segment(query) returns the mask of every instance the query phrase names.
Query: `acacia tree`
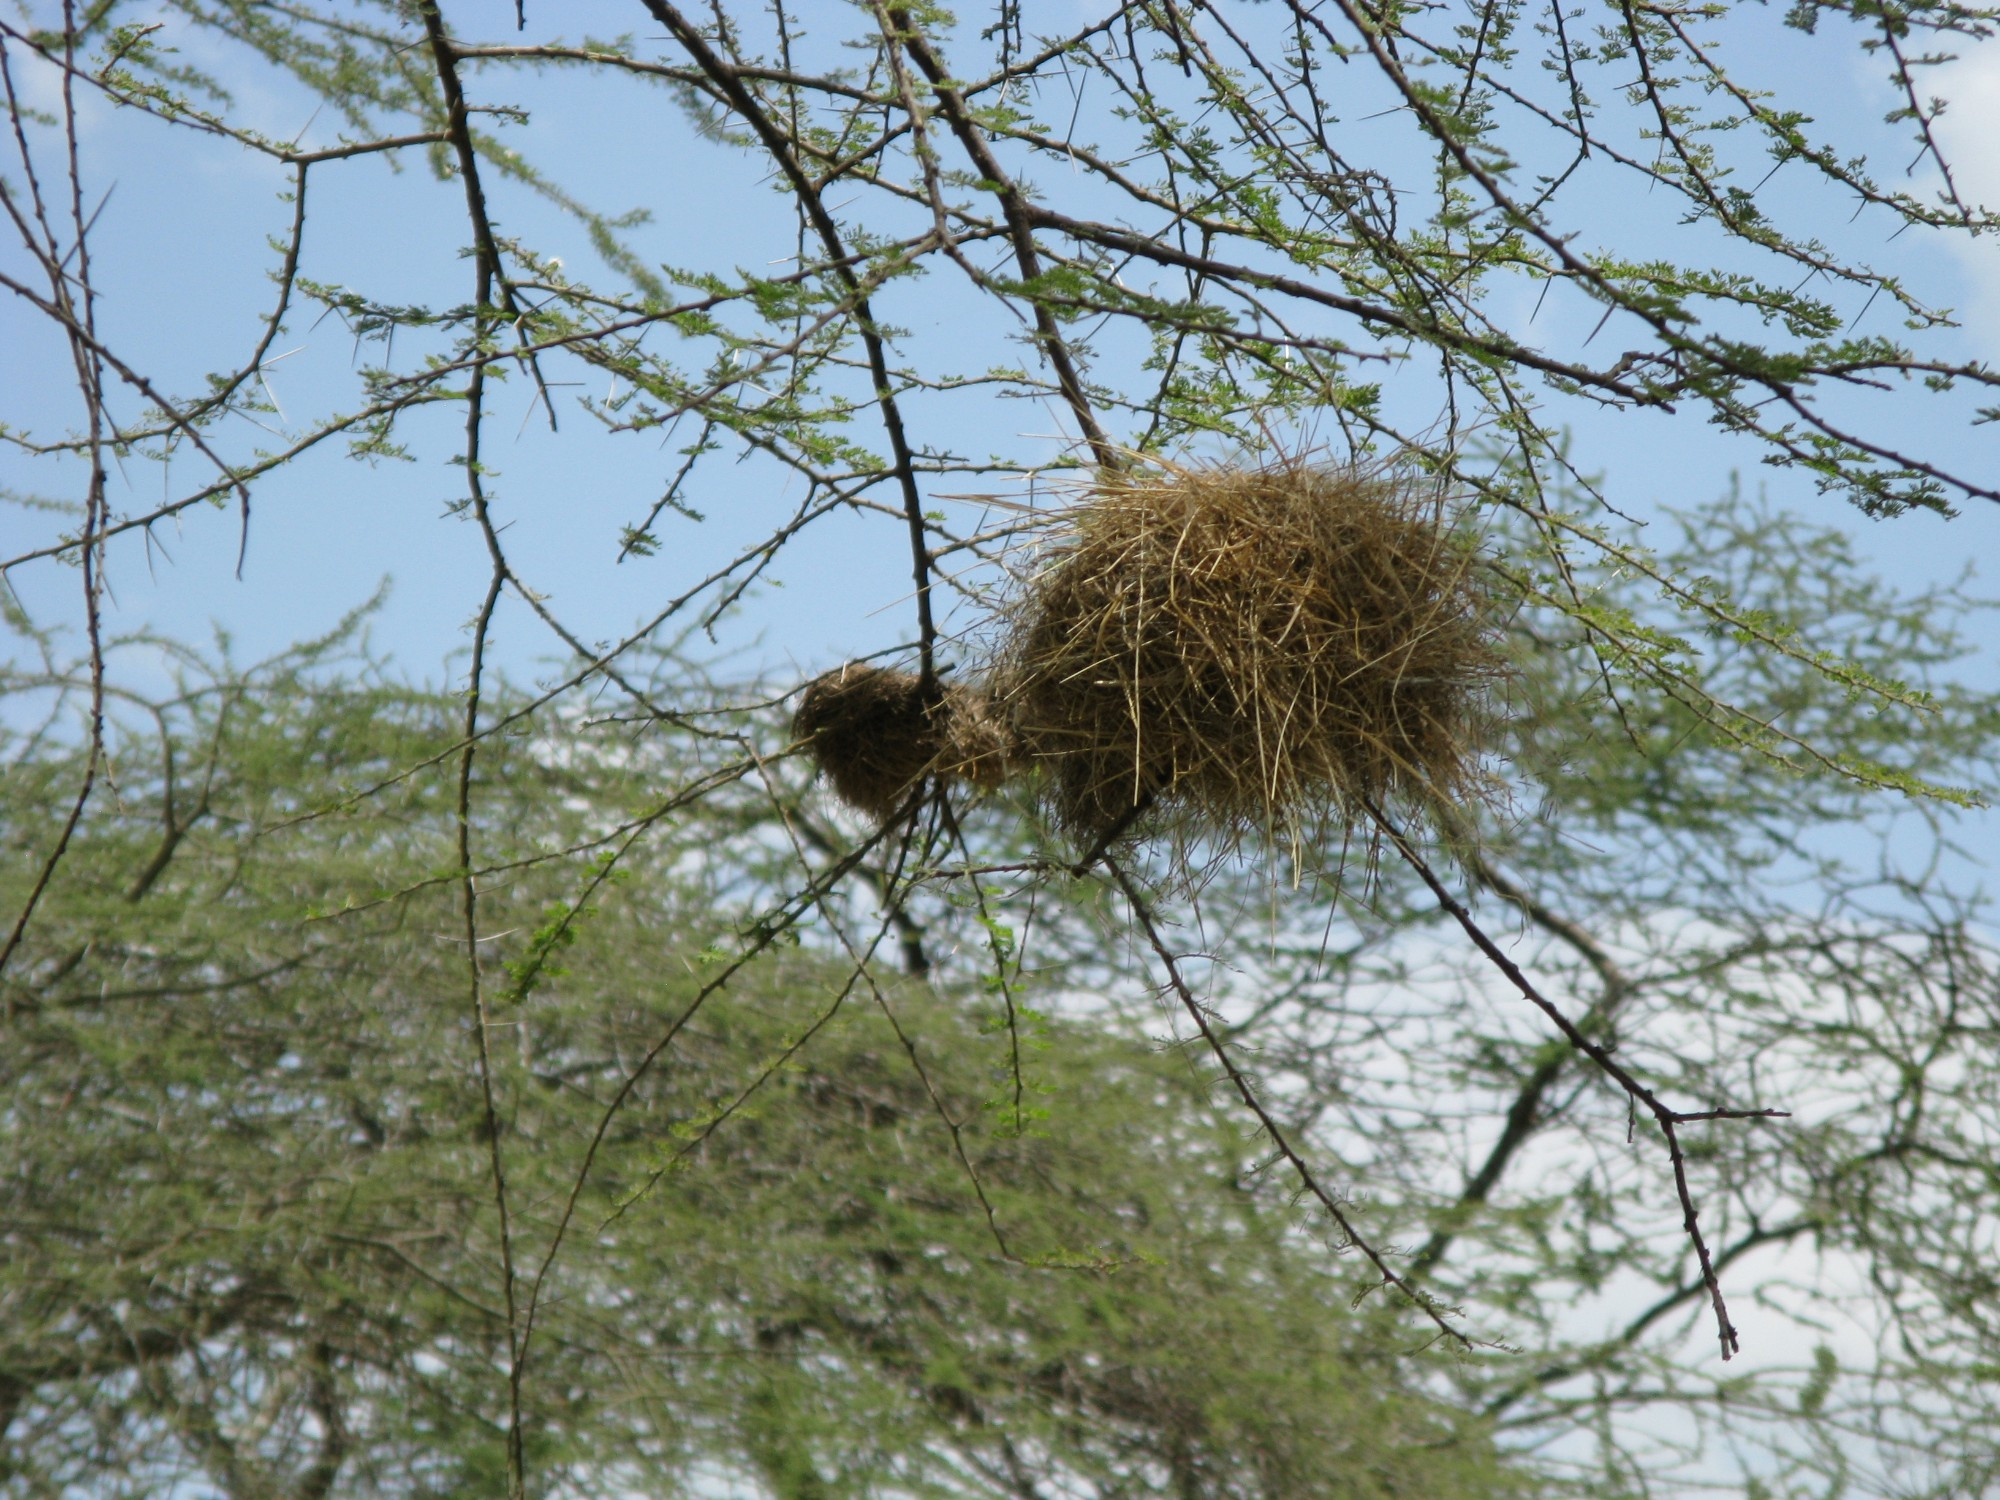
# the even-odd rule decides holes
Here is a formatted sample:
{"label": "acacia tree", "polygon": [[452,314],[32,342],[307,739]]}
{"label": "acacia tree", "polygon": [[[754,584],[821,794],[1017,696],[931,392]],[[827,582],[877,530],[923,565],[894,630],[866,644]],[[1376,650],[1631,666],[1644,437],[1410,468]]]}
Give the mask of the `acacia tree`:
{"label": "acacia tree", "polygon": [[[501,1004],[532,1013],[540,975],[621,866],[751,785],[771,817],[740,870],[756,916],[726,942],[703,1006],[735,998],[738,964],[794,930],[866,978],[887,924],[905,967],[995,996],[1014,1131],[1031,1119],[1030,1005],[1160,989],[1293,1181],[1409,1321],[1461,1355],[1430,1378],[1610,1492],[1708,1475],[1732,1456],[1753,1486],[1843,1481],[1948,1495],[1982,1482],[1980,1373],[1994,1362],[1976,1248],[1990,1233],[1992,963],[1975,915],[1924,863],[1990,778],[1992,706],[1949,689],[1952,596],[1888,601],[1832,537],[1738,506],[1691,521],[1685,546],[1649,549],[1575,461],[1562,424],[1588,405],[1708,423],[1876,515],[2000,499],[1934,414],[1989,419],[1993,373],[1952,353],[1949,318],[1908,284],[1814,236],[1830,208],[1942,237],[1994,227],[1956,188],[1922,70],[1991,17],[1969,6],[1795,7],[1789,26],[1883,58],[1938,193],[1887,188],[1811,119],[1724,66],[1743,16],[1665,6],[1438,11],[1358,4],[1120,5],[1057,35],[1011,4],[982,19],[880,4],[827,15],[631,6],[644,40],[536,40],[564,16],[517,5],[515,33],[474,40],[482,16],[430,3],[263,4],[81,5],[2,31],[19,166],[4,185],[21,246],[3,285],[65,339],[86,419],[74,433],[8,431],[70,508],[63,532],[13,552],[8,572],[79,563],[84,736],[55,821],[31,835],[0,972],[49,963],[34,934],[62,917],[62,869],[106,776],[105,570],[169,521],[227,502],[247,536],[260,482],[305,465],[437,455],[442,407],[484,563],[459,722],[406,749],[404,770],[448,765],[463,1048],[476,1082],[508,1387],[503,1468],[517,1493],[533,1482],[536,1256],[564,1264],[568,1219],[527,1229],[513,1116],[533,1071],[493,1044]],[[1354,457],[1410,457],[1478,508],[1519,674],[1496,751],[1516,804],[1448,854],[1377,827],[1377,865],[1343,874],[1340,849],[1298,851],[1302,896],[1230,867],[1194,892],[1137,844],[1077,870],[1013,802],[970,811],[941,797],[882,829],[803,812],[777,726],[719,731],[702,694],[639,663],[662,634],[711,625],[797,543],[858,514],[909,560],[909,658],[932,683],[1004,570],[1010,530],[953,494],[1169,454],[1298,442],[1302,430]],[[289,194],[272,310],[192,395],[167,389],[103,329],[77,101],[110,101],[282,172]],[[494,488],[491,410],[504,380],[527,384],[556,444],[560,417],[668,444],[656,502],[609,529],[604,560],[694,553],[698,522],[753,475],[789,477],[789,511],[675,576],[664,604],[614,640],[551,601],[508,532],[536,503]],[[499,740],[574,732],[586,702],[685,748],[661,812],[613,829],[558,911],[492,950],[497,879],[569,844],[497,817]],[[573,162],[539,160],[522,69],[620,89],[622,137],[754,161],[786,211],[658,261],[636,220],[580,201]],[[419,152],[457,208],[464,282],[435,304],[315,274],[323,184]],[[281,332],[311,312],[380,345],[351,385],[310,415],[277,412],[266,380]],[[1682,1332],[1695,1312],[1736,1352],[1725,1272],[1793,1322],[1747,1377],[1690,1366]],[[247,119],[228,85],[259,67],[326,101],[340,133],[309,149]],[[518,614],[574,659],[538,692],[499,703],[488,693],[493,630]],[[1001,442],[963,414],[1004,395],[1055,412],[1063,439]],[[590,277],[516,230],[543,204],[583,224],[597,252]],[[1786,1301],[1786,1281],[1855,1297],[1851,1331],[1797,1343],[1818,1312]],[[117,462],[168,460],[165,501],[120,500]],[[405,784],[388,765],[324,807],[364,806]],[[981,1181],[949,1102],[932,1098],[967,1184]],[[1544,301],[1586,310],[1573,337],[1535,333]],[[631,1058],[603,1119],[643,1113]],[[1913,452],[1904,386],[1945,440]],[[16,75],[33,66],[58,108],[38,113]],[[1636,226],[1630,238],[1589,228],[1607,202]],[[579,363],[608,394],[567,401]],[[1706,1117],[1790,1109],[1786,1126]]]}
{"label": "acacia tree", "polygon": [[[782,828],[724,747],[749,727],[718,715],[710,754],[636,755],[619,726],[576,726],[491,745],[476,814],[481,839],[528,855],[482,877],[491,920],[535,932],[495,974],[490,1024],[506,1063],[490,1082],[466,1046],[462,962],[438,936],[454,921],[455,767],[432,756],[459,709],[449,696],[329,676],[341,664],[327,643],[237,672],[183,654],[172,691],[113,716],[121,799],[92,802],[7,990],[8,1171],[0,1259],[0,1489],[9,1494],[456,1495],[502,1493],[511,1463],[542,1493],[763,1493],[787,1498],[876,1490],[1024,1496],[1081,1483],[1109,1495],[1486,1494],[1522,1492],[1477,1416],[1421,1390],[1367,1319],[1291,1327],[1292,1306],[1339,1299],[1325,1260],[1290,1232],[1283,1191],[1242,1172],[1239,1130],[1184,1065],[1102,1025],[1045,1025],[1032,1068],[1047,1132],[1010,1118],[990,1075],[1005,1053],[977,985],[924,984],[787,939],[815,907],[787,890]],[[13,740],[3,830],[11,854],[48,835],[52,798],[90,752],[70,739]],[[82,670],[12,677],[14,695],[89,692]],[[632,657],[627,670],[687,692],[690,666]],[[821,873],[830,922],[848,906],[833,891],[847,856]],[[7,896],[19,900],[29,862],[10,859]],[[506,1197],[485,1177],[501,1141]]]}

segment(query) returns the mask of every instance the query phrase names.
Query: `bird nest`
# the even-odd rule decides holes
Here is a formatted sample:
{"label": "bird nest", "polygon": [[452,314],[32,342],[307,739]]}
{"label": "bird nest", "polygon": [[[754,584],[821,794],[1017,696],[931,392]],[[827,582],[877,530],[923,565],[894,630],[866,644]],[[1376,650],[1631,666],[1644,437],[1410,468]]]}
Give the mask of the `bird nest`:
{"label": "bird nest", "polygon": [[870,815],[884,820],[900,809],[919,782],[928,777],[965,781],[983,787],[997,786],[1009,772],[1008,737],[983,696],[960,685],[926,685],[914,674],[851,662],[814,680],[804,691],[792,722],[795,735],[808,743],[812,754],[841,800]]}
{"label": "bird nest", "polygon": [[1168,467],[1145,473],[1106,473],[1064,519],[1064,531],[1012,599],[995,668],[995,699],[1004,705],[1021,761],[1045,772],[1045,796],[1058,827],[1088,848],[1123,834],[1143,815],[1209,838],[1300,836],[1333,825],[1367,824],[1370,806],[1440,819],[1447,808],[1486,795],[1478,760],[1492,690],[1502,674],[1491,599],[1473,548],[1435,488],[1409,476],[1283,461],[1268,467]]}

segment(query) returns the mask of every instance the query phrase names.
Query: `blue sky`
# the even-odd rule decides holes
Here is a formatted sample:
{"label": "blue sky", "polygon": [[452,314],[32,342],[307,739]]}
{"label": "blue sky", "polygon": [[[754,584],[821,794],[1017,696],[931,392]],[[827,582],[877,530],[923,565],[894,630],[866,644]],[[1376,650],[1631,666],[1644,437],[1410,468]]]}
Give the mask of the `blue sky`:
{"label": "blue sky", "polygon": [[[356,465],[332,445],[258,485],[242,578],[234,576],[240,535],[234,508],[202,509],[111,548],[111,625],[198,640],[219,626],[250,656],[321,631],[389,580],[373,637],[406,675],[446,680],[486,577],[482,540],[447,508],[461,493],[458,408],[437,407],[406,424],[415,462]],[[273,237],[289,223],[288,173],[253,152],[83,98],[82,159],[87,195],[106,195],[92,238],[108,339],[163,389],[187,394],[243,356],[272,297]],[[707,521],[667,520],[659,556],[615,562],[619,528],[642,517],[676,464],[677,437],[608,437],[571,409],[554,435],[518,380],[499,391],[486,431],[497,509],[522,570],[582,636],[611,639],[789,513],[799,486],[765,463],[711,469],[691,500]],[[787,205],[753,155],[698,137],[659,96],[578,74],[536,76],[470,71],[474,99],[525,105],[532,119],[509,136],[594,207],[654,213],[632,242],[647,261],[757,270],[784,256],[795,232]],[[1921,514],[1872,523],[1693,418],[1550,404],[1573,429],[1576,460],[1633,516],[1713,497],[1738,473],[1778,501],[1855,530],[1888,580],[1914,588],[2000,553],[2000,507],[1975,505],[1953,522]],[[909,636],[908,552],[888,518],[841,516],[817,528],[719,637],[737,667],[786,679]],[[305,274],[387,300],[449,304],[469,291],[462,196],[413,151],[314,171]],[[1940,354],[2000,356],[2000,258],[1990,247],[1945,244],[1865,214],[1850,224],[1779,176],[1758,193],[1869,259],[1890,259],[1935,301],[1965,308],[1966,326]],[[1803,91],[1828,130],[1880,152],[1884,178],[1897,178],[1907,143],[1876,123],[1894,98],[1844,37],[1802,37],[1756,9],[1737,20],[1746,75]],[[237,451],[269,443],[349,398],[359,347],[339,320],[295,312],[267,370],[271,432],[236,434]],[[45,435],[74,427],[79,410],[62,344],[30,309],[0,303],[8,423]],[[333,143],[340,124],[301,90],[166,17],[188,59],[227,75],[239,120],[310,146]],[[2000,198],[2000,50],[1991,46],[1946,73],[1955,100],[1944,129],[1968,196]],[[1058,453],[1073,436],[1061,411],[978,395],[924,410],[928,436],[968,452]],[[1007,330],[936,276],[892,290],[884,314],[941,354],[985,338],[1005,357]],[[524,236],[585,281],[610,281],[577,227],[523,192],[495,191],[502,232]],[[1893,394],[1912,444],[1983,472],[2000,467],[2000,428],[1965,428],[1939,404]],[[1596,307],[1522,287],[1500,292],[1502,318],[1552,351],[1583,349]],[[1582,234],[1680,253],[1669,206],[1629,193],[1590,201]],[[531,4],[532,35],[646,33],[651,25],[634,0]],[[9,574],[19,598],[43,624],[78,619],[76,573],[43,561]],[[495,634],[497,661],[526,676],[561,645],[519,607],[508,607]],[[185,452],[167,469],[134,460],[114,480],[114,507],[140,511],[203,467]],[[0,483],[15,491],[73,499],[78,471],[0,452]],[[1385,398],[1413,430],[1436,422],[1436,386],[1422,367],[1389,373]],[[0,508],[0,547],[8,555],[48,541],[60,524],[45,512]],[[455,26],[511,40],[511,4],[448,6]],[[51,72],[22,65],[23,88],[46,108],[59,102]],[[844,9],[817,2],[799,12],[832,28]],[[1084,138],[1102,101],[1086,95],[1074,109]],[[27,265],[12,245],[0,253],[13,272]]]}

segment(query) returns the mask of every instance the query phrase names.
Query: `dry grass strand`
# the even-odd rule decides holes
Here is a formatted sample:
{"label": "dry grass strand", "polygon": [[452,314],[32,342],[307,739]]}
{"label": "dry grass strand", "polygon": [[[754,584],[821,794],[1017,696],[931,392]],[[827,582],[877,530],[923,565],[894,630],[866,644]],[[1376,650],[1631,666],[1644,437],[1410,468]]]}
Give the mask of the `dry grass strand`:
{"label": "dry grass strand", "polygon": [[893,815],[924,776],[936,776],[990,788],[999,784],[1010,770],[1009,736],[984,696],[959,684],[925,687],[915,674],[850,662],[807,685],[793,719],[793,733],[809,743],[811,752],[839,798],[878,820]]}
{"label": "dry grass strand", "polygon": [[1050,811],[1066,833],[1086,846],[1131,825],[1135,807],[1209,838],[1277,837],[1363,823],[1365,801],[1430,819],[1488,793],[1478,762],[1493,687],[1502,675],[1491,602],[1475,557],[1438,492],[1415,477],[1284,461],[1265,467],[1164,467],[1153,473],[1103,475],[1065,519],[1066,532],[1013,601],[995,676],[1024,760],[1045,770]]}

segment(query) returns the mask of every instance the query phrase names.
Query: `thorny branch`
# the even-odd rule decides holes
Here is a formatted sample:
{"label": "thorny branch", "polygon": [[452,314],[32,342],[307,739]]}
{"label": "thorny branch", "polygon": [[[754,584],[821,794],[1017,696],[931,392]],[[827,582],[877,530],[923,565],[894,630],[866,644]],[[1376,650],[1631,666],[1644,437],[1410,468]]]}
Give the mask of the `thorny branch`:
{"label": "thorny branch", "polygon": [[[457,782],[457,846],[470,1019],[476,1044],[489,1165],[498,1224],[508,1352],[508,1416],[506,1466],[509,1500],[525,1500],[527,1481],[522,1394],[528,1325],[519,1309],[512,1206],[508,1191],[503,1134],[491,1042],[492,1020],[483,974],[478,927],[478,885],[473,873],[473,781],[489,629],[510,573],[490,512],[480,460],[487,365],[474,367],[468,388],[463,458],[469,501],[492,562],[488,584],[473,624]],[[420,11],[445,102],[447,131],[455,150],[475,240],[475,346],[483,346],[492,323],[490,310],[496,285],[504,286],[504,275],[487,210],[457,66],[435,0],[425,0]]]}
{"label": "thorny branch", "polygon": [[[84,405],[88,474],[84,526],[79,539],[81,583],[89,659],[88,748],[84,772],[53,845],[42,860],[33,883],[0,949],[0,972],[19,949],[31,921],[64,858],[105,765],[105,669],[102,613],[108,443],[116,440],[116,429],[107,412],[103,385],[106,354],[96,334],[96,303],[79,157],[76,106],[69,73],[62,75],[62,121],[71,239],[66,253],[53,226],[23,123],[23,113],[5,46],[0,42],[0,75],[8,100],[14,140],[29,189],[34,225],[29,225],[1,181],[0,196],[51,286],[47,303],[68,338],[75,380]],[[73,0],[64,0],[65,42],[74,37],[76,20]],[[77,263],[74,276],[65,268],[72,255]]]}
{"label": "thorny branch", "polygon": [[[1579,953],[1599,977],[1600,990],[1578,1022],[1578,1030],[1589,1036],[1612,1023],[1634,990],[1633,982],[1598,942],[1576,924],[1520,889],[1475,851],[1466,863],[1478,881]],[[1519,1088],[1504,1118],[1502,1130],[1478,1168],[1470,1174],[1455,1198],[1453,1217],[1486,1202],[1513,1160],[1540,1127],[1545,1099],[1565,1070],[1567,1058],[1559,1053],[1542,1059]],[[1457,1233],[1449,1220],[1433,1232],[1413,1258],[1418,1273],[1428,1272],[1443,1259]]]}
{"label": "thorny branch", "polygon": [[894,462],[894,473],[901,488],[913,562],[921,681],[928,688],[935,685],[936,628],[932,608],[932,582],[922,498],[917,485],[915,463],[889,366],[885,342],[863,285],[849,266],[849,254],[842,233],[822,200],[820,188],[801,169],[793,143],[755,97],[742,73],[718,54],[703,35],[666,0],[644,0],[648,10],[667,28],[755,133],[793,187],[799,206],[821,241],[832,268],[847,289]]}
{"label": "thorny branch", "polygon": [[1103,860],[1166,975],[1169,986],[1242,1101],[1308,1193],[1335,1224],[1346,1241],[1359,1249],[1383,1280],[1425,1313],[1443,1335],[1467,1350],[1475,1347],[1473,1339],[1449,1321],[1448,1311],[1396,1269],[1358,1231],[1340,1199],[1328,1190],[1267,1108],[1217,1032],[1212,1019],[1184,977],[1177,956],[1166,943],[1144,893],[1120,861],[1108,854]]}
{"label": "thorny branch", "polygon": [[1744,1110],[1727,1108],[1693,1112],[1673,1110],[1540,991],[1452,894],[1399,827],[1378,806],[1366,803],[1372,820],[1431,891],[1440,908],[1450,915],[1489,961],[1526,998],[1550,1019],[1568,1042],[1614,1080],[1634,1103],[1643,1106],[1658,1124],[1667,1143],[1684,1229],[1695,1251],[1715,1318],[1722,1359],[1727,1361],[1739,1350],[1739,1333],[1730,1320],[1713,1260],[1700,1228],[1677,1129],[1688,1123],[1733,1119],[1753,1120],[1789,1117],[1789,1112],[1775,1109]]}
{"label": "thorny branch", "polygon": [[[891,8],[887,14],[896,31],[891,42],[901,41],[934,89],[939,106],[982,181],[999,199],[1012,239],[1015,257],[1023,281],[1032,287],[1043,273],[1027,208],[1027,197],[1002,165],[971,118],[963,95],[951,84],[948,70],[905,9]],[[1097,464],[1108,468],[1118,466],[1118,457],[1096,419],[1072,354],[1046,304],[1030,293],[1039,346],[1057,374],[1058,382]]]}

